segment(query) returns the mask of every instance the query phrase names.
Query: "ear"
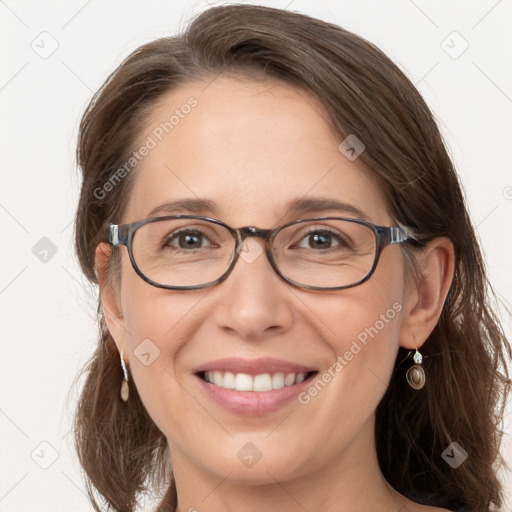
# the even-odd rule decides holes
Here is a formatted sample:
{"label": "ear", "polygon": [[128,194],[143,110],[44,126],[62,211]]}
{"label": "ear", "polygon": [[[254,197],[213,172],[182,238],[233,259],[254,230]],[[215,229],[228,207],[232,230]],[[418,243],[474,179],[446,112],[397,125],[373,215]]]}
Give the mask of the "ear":
{"label": "ear", "polygon": [[123,316],[119,292],[120,287],[109,278],[108,273],[110,261],[113,249],[112,245],[105,243],[101,243],[97,245],[95,252],[95,265],[100,291],[100,297],[107,327],[115,342],[119,352],[124,348],[126,331],[125,320]]}
{"label": "ear", "polygon": [[416,263],[418,274],[418,282],[411,276],[408,283],[407,295],[404,302],[404,311],[399,340],[400,346],[410,349],[418,349],[427,339],[437,324],[453,279],[455,259],[453,243],[447,237],[438,237],[431,241],[427,245],[416,258]]}

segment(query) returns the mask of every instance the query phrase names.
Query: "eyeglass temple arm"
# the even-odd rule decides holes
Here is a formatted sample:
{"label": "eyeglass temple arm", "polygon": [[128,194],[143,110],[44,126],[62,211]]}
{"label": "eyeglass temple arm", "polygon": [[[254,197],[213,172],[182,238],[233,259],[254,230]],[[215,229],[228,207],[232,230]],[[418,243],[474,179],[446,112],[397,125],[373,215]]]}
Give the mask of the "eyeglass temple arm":
{"label": "eyeglass temple arm", "polygon": [[104,238],[107,242],[112,244],[114,247],[121,244],[124,245],[127,243],[127,232],[124,228],[126,226],[120,226],[116,224],[107,224],[104,229]]}
{"label": "eyeglass temple arm", "polygon": [[388,228],[387,233],[387,242],[389,245],[399,243],[410,240],[416,240],[414,233],[411,229],[402,225],[398,225],[400,226]]}

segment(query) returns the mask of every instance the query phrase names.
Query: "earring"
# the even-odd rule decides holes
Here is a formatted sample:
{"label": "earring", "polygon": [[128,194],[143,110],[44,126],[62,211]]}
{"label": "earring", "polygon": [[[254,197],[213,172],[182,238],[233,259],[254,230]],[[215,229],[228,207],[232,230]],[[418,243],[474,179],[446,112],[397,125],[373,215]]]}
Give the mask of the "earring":
{"label": "earring", "polygon": [[129,397],[129,387],[128,383],[129,379],[128,373],[126,365],[124,361],[123,354],[124,350],[122,350],[120,356],[121,360],[121,364],[124,375],[124,377],[121,386],[120,392],[120,396],[123,402],[127,402]]}
{"label": "earring", "polygon": [[419,351],[416,348],[413,358],[415,364],[410,367],[407,371],[406,375],[407,381],[411,388],[418,390],[423,388],[425,384],[426,380],[425,373],[421,365],[423,358]]}

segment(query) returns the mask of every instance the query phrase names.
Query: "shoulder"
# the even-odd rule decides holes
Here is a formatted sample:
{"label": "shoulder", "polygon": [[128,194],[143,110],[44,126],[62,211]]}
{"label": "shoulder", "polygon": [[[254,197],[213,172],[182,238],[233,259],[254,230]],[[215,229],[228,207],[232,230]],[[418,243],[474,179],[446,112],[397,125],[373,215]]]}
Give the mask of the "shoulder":
{"label": "shoulder", "polygon": [[410,512],[453,512],[449,509],[439,507],[423,505],[415,503],[413,507],[408,507],[410,508]]}
{"label": "shoulder", "polygon": [[404,504],[406,512],[454,512],[450,509],[434,506],[425,505],[408,500],[408,504]]}
{"label": "shoulder", "polygon": [[[459,500],[455,503],[445,499],[436,498],[434,503],[430,505],[424,503],[428,503],[427,499],[423,496],[416,495],[414,496],[398,493],[398,501],[402,506],[401,512],[477,512],[470,509]],[[446,506],[450,506],[450,508],[445,508]],[[431,498],[429,501],[433,501]]]}

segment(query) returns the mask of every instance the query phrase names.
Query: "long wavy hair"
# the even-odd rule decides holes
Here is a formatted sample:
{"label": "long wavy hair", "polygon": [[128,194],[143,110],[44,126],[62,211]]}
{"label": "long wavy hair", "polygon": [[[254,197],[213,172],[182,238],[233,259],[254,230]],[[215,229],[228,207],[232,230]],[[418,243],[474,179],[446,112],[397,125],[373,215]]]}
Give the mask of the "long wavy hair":
{"label": "long wavy hair", "polygon": [[[158,100],[168,92],[193,80],[212,80],[221,73],[254,78],[275,78],[313,94],[323,105],[341,138],[354,133],[367,146],[360,158],[380,183],[394,220],[422,234],[425,241],[438,237],[449,237],[455,248],[455,275],[439,321],[422,348],[427,384],[421,391],[412,390],[404,381],[408,352],[400,347],[388,390],[376,410],[376,446],[381,472],[395,489],[416,502],[459,510],[489,511],[502,505],[502,489],[496,473],[502,463],[499,452],[504,407],[509,386],[507,362],[512,356],[511,347],[493,310],[497,301],[485,273],[483,260],[465,204],[459,180],[431,111],[405,74],[373,44],[339,27],[299,13],[251,5],[235,5],[212,8],[194,17],[184,32],[174,37],[164,37],[138,48],[119,65],[91,100],[81,120],[76,158],[83,177],[75,224],[76,253],[85,276],[96,285],[94,253],[106,222],[120,222],[137,168],[104,195],[97,192],[130,157],[139,142],[140,131]],[[98,306],[99,338],[94,354],[77,378],[84,377],[74,423],[76,452],[85,473],[89,498],[95,510],[134,511],[143,497],[155,492],[159,512],[175,510],[176,496],[167,441],[147,413],[132,382],[129,403],[122,403],[119,397],[122,375],[117,349]],[[442,459],[442,452],[455,440],[470,456],[455,470]],[[410,257],[414,249],[403,247]]]}

